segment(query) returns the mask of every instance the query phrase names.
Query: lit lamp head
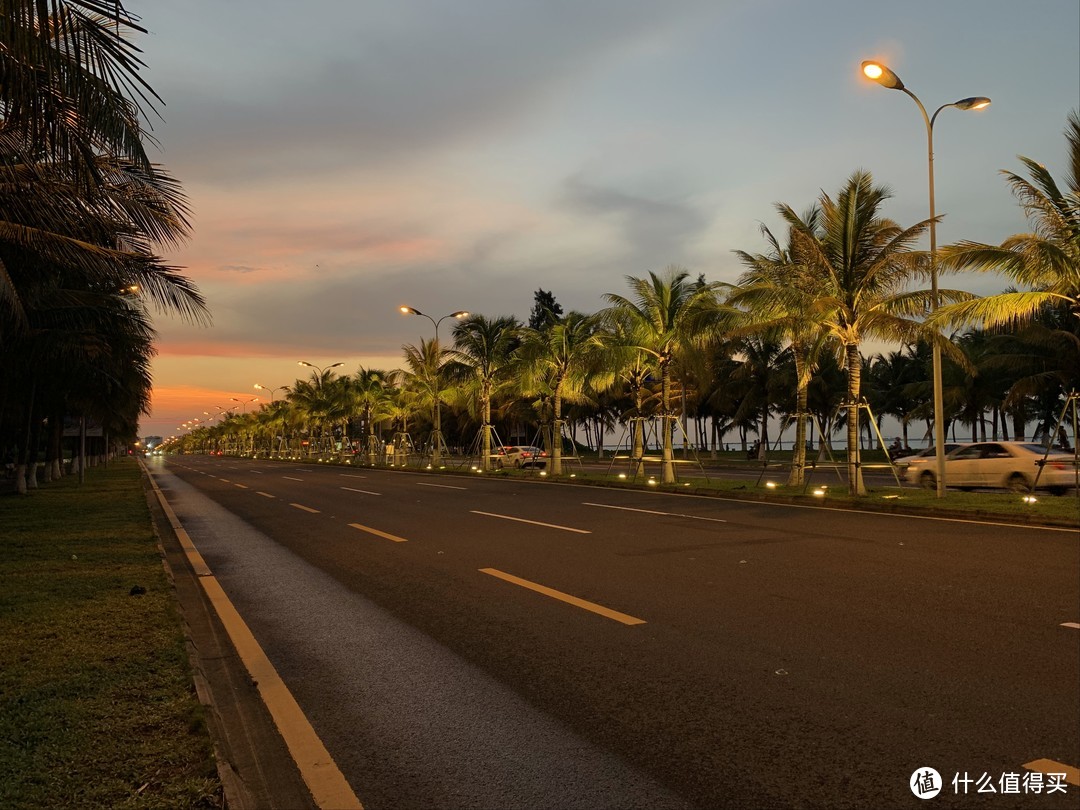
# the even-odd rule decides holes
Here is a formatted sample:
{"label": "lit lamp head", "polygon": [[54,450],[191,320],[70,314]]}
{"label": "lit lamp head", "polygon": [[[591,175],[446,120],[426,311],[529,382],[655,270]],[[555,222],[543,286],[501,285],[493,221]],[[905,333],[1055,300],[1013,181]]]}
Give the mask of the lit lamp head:
{"label": "lit lamp head", "polygon": [[985,108],[991,104],[991,100],[986,97],[971,97],[960,100],[954,103],[953,106],[962,110],[967,110],[971,109],[978,110]]}
{"label": "lit lamp head", "polygon": [[467,311],[459,311],[451,313],[451,317],[453,317],[457,319],[461,319],[469,316],[471,314]]}
{"label": "lit lamp head", "polygon": [[417,315],[421,315],[424,314],[414,308],[409,306],[400,306],[399,309],[402,314]]}
{"label": "lit lamp head", "polygon": [[861,63],[861,68],[864,75],[868,78],[878,83],[887,88],[901,90],[905,89],[903,83],[897,75],[890,69],[886,66],[876,61],[868,60]]}

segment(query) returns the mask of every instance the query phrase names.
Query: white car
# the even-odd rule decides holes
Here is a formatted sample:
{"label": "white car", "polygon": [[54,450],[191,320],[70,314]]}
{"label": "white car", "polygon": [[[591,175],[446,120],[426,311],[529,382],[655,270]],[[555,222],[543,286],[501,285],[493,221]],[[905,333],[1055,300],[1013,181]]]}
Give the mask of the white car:
{"label": "white car", "polygon": [[511,467],[521,468],[527,466],[541,466],[546,463],[547,454],[541,448],[534,446],[503,446],[496,449],[495,454],[495,465],[500,468]]}
{"label": "white car", "polygon": [[[1042,445],[1028,442],[1001,441],[973,443],[962,445],[948,454],[945,461],[945,480],[947,485],[963,489],[988,488],[1004,488],[1018,492],[1030,492],[1038,475],[1038,488],[1048,490],[1055,494],[1063,494],[1076,483],[1076,464],[1074,455],[1055,449],[1050,450],[1039,476],[1039,468],[1047,451]],[[930,457],[909,459],[905,474],[906,480],[926,488],[936,488],[935,458]]]}

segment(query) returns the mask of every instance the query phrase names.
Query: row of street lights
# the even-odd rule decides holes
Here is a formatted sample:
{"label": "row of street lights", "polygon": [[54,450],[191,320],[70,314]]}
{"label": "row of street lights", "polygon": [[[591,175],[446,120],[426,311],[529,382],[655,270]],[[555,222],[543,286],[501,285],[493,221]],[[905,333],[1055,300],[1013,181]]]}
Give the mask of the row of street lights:
{"label": "row of street lights", "polygon": [[[919,98],[905,86],[896,73],[880,62],[868,60],[861,63],[863,75],[889,89],[900,90],[914,100],[923,118],[927,136],[927,157],[928,167],[931,309],[936,312],[940,305],[940,300],[936,259],[936,209],[934,175],[933,131],[938,114],[946,108],[952,107],[962,110],[983,109],[991,104],[989,97],[975,96],[942,105],[930,116]],[[940,344],[936,340],[932,346],[933,411],[937,497],[943,497],[945,493],[945,437],[941,351]],[[436,378],[433,432],[431,436],[433,465],[439,464],[442,449],[440,392]],[[411,306],[403,305],[398,310],[403,314],[423,317],[432,322],[435,332],[435,344],[439,343],[438,326],[448,318],[466,318],[470,313],[464,310],[453,312],[436,319]],[[345,365],[341,361],[322,368],[301,359],[299,365],[315,369],[318,373],[317,381],[320,386],[325,371]],[[271,388],[255,383],[254,389],[269,391],[272,403],[274,393],[286,387]],[[246,414],[246,404],[258,401],[258,397],[245,401],[235,398],[231,401],[241,403]]]}

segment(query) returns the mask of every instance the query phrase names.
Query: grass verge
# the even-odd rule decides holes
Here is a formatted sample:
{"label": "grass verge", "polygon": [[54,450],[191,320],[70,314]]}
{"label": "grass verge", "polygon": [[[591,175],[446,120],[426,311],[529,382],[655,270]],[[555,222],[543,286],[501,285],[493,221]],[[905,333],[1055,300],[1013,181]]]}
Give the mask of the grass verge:
{"label": "grass verge", "polygon": [[[7,808],[75,807],[86,808],[212,808],[221,806],[221,790],[201,706],[195,695],[179,617],[159,553],[136,462],[126,459],[90,470],[81,487],[72,476],[37,490],[28,498],[0,497],[0,744],[0,806]],[[132,594],[135,585],[146,592]]]}

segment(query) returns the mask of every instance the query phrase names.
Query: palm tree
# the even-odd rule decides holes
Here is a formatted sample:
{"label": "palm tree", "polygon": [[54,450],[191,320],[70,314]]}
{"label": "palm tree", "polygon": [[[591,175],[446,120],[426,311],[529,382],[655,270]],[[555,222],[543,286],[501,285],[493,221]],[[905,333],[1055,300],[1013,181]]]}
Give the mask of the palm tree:
{"label": "palm tree", "polygon": [[455,392],[445,383],[445,369],[450,357],[450,351],[441,348],[436,339],[426,340],[422,339],[419,346],[407,344],[402,347],[408,369],[398,370],[394,375],[399,383],[409,391],[413,406],[417,408],[431,408],[432,430],[429,441],[433,466],[439,464],[444,443],[441,421],[441,405],[450,402]]}
{"label": "palm tree", "polygon": [[721,309],[716,301],[716,284],[696,284],[689,281],[689,271],[672,266],[659,275],[650,271],[648,279],[626,276],[633,293],[632,299],[610,292],[603,297],[611,306],[599,315],[608,324],[622,324],[619,328],[631,347],[647,355],[660,380],[660,413],[663,436],[662,465],[662,483],[675,483],[672,437],[674,417],[671,406],[671,365],[679,355],[718,330]]}
{"label": "palm tree", "polygon": [[492,453],[491,436],[491,406],[492,398],[500,384],[506,381],[514,350],[517,346],[520,326],[516,318],[509,316],[490,318],[480,315],[473,315],[457,323],[454,328],[455,349],[450,356],[452,361],[464,369],[467,380],[464,388],[475,397],[474,401],[479,407],[482,434],[481,445],[481,464],[484,471],[490,470]]}
{"label": "palm tree", "polygon": [[[795,409],[796,433],[788,484],[801,487],[805,481],[806,447],[807,390],[829,334],[813,314],[813,303],[818,291],[818,282],[804,258],[798,255],[799,240],[793,240],[789,231],[788,245],[784,246],[765,225],[760,229],[771,249],[765,255],[735,251],[741,262],[748,268],[728,295],[727,303],[747,311],[748,322],[741,330],[758,331],[778,330],[789,342],[795,369],[796,398]],[[808,220],[815,216],[810,211],[803,219]]]}
{"label": "palm tree", "polygon": [[[874,186],[870,173],[859,170],[853,173],[835,200],[823,191],[817,205],[801,218],[786,204],[777,207],[790,228],[792,248],[817,278],[818,292],[808,311],[840,346],[847,377],[847,403],[848,474],[851,494],[865,494],[858,456],[860,389],[862,362],[859,348],[864,338],[871,337],[897,342],[913,342],[928,331],[913,317],[929,310],[931,304],[929,291],[903,292],[910,281],[925,271],[925,254],[915,251],[914,244],[929,224],[928,219],[906,229],[880,215],[881,207],[891,194],[885,186]],[[960,291],[940,290],[941,299],[951,301],[968,297]],[[959,353],[939,335],[933,335],[954,356]]]}
{"label": "palm tree", "polygon": [[550,403],[553,429],[550,447],[551,474],[562,475],[562,403],[582,401],[590,385],[597,389],[603,389],[611,385],[615,373],[601,364],[606,342],[596,319],[572,311],[562,319],[544,330],[525,328],[521,331],[521,345],[517,353],[514,366],[522,393],[537,394]]}
{"label": "palm tree", "polygon": [[1010,278],[1023,289],[942,307],[931,320],[944,325],[978,324],[985,328],[1035,320],[1044,306],[1057,304],[1069,307],[1074,315],[1080,317],[1080,113],[1074,110],[1069,116],[1065,135],[1069,151],[1069,170],[1065,178],[1066,190],[1062,191],[1046,167],[1027,157],[1019,158],[1029,171],[1030,180],[1008,171],[1002,172],[1032,225],[1032,232],[1009,236],[999,247],[967,241],[941,248],[941,266],[959,270],[993,271]]}
{"label": "palm tree", "polygon": [[362,421],[365,440],[364,451],[370,463],[375,463],[375,451],[372,445],[372,440],[381,436],[377,425],[390,418],[391,403],[389,377],[385,371],[360,367],[352,380],[350,389],[354,408]]}

